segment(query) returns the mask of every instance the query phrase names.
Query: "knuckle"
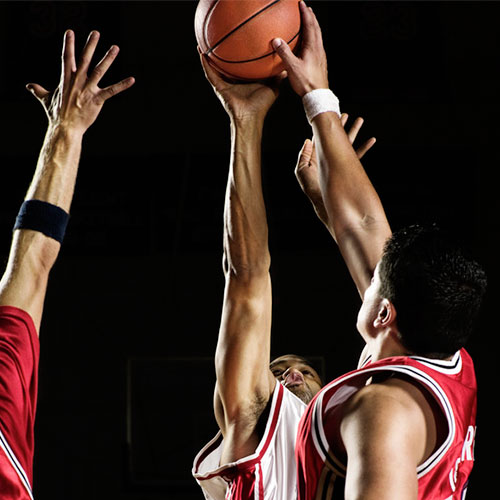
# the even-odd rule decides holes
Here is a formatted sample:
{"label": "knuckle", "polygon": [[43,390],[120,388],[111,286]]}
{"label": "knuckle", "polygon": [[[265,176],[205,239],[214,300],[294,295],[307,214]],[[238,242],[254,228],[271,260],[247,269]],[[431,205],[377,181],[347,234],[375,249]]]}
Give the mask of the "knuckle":
{"label": "knuckle", "polygon": [[93,75],[95,78],[99,78],[102,77],[103,73],[102,67],[96,66],[93,71]]}

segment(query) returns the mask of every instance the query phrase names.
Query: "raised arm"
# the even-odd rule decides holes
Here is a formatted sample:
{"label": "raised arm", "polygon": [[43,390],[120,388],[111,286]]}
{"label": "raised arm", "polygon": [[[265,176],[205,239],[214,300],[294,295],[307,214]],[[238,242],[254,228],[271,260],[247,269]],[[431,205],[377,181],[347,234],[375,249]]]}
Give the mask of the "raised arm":
{"label": "raised arm", "polygon": [[[379,198],[364,170],[344,130],[339,116],[334,112],[324,112],[316,116],[312,121],[312,125],[318,158],[318,176],[322,197],[328,217],[329,228],[338,245],[361,296],[369,284],[376,264],[381,257],[383,246],[391,231]],[[293,54],[285,43],[278,39],[273,41],[274,48],[284,61],[290,83],[297,94],[302,97],[312,90],[329,88],[326,56],[323,46],[320,27],[312,10],[301,1],[301,10],[303,30],[303,45],[298,57]]]}
{"label": "raised arm", "polygon": [[268,230],[261,181],[261,139],[265,115],[277,96],[277,89],[259,83],[245,84],[231,84],[222,79],[208,63],[201,55],[204,72],[229,115],[231,130],[231,154],[224,209],[224,259],[225,289],[222,315],[216,354],[216,368],[217,384],[215,398],[215,412],[217,421],[225,439],[223,464],[254,452],[259,440],[256,430],[257,422],[273,391],[276,382],[269,369],[270,353],[271,307],[270,256],[268,246]]}
{"label": "raised arm", "polygon": [[[33,179],[24,200],[38,200],[69,213],[75,185],[83,135],[96,119],[105,101],[112,96],[130,87],[134,82],[134,78],[128,78],[108,87],[101,89],[98,84],[118,54],[118,46],[112,46],[100,62],[89,72],[90,64],[100,35],[95,30],[90,34],[77,66],[75,58],[74,33],[69,29],[64,36],[61,77],[58,87],[51,93],[36,83],[28,84],[27,88],[40,101],[48,117],[48,126]],[[37,230],[22,227],[14,231],[7,267],[0,282],[0,305],[14,306],[29,312],[39,332],[49,272],[55,262],[60,249],[60,241]]]}

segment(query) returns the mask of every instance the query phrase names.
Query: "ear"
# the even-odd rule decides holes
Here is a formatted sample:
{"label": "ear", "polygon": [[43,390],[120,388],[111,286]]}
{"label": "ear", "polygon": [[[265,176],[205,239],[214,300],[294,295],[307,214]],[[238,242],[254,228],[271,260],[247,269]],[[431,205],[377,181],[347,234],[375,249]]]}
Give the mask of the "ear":
{"label": "ear", "polygon": [[393,324],[396,318],[396,310],[394,306],[388,299],[385,298],[381,300],[378,313],[375,319],[373,324],[375,328],[383,329],[388,327]]}

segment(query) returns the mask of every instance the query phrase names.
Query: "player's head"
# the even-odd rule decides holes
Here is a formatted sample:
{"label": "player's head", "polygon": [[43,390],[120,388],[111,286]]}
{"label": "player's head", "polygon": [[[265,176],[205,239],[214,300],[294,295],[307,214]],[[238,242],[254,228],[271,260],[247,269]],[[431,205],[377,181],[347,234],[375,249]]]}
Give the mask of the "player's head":
{"label": "player's head", "polygon": [[291,354],[287,354],[274,359],[270,364],[270,369],[277,380],[298,397],[307,404],[321,388],[323,384],[320,376],[314,366],[314,363],[306,358]]}
{"label": "player's head", "polygon": [[394,233],[385,246],[383,256],[377,267],[374,279],[379,297],[386,299],[394,306],[398,332],[403,346],[412,353],[424,356],[443,358],[451,355],[464,345],[472,332],[486,288],[486,276],[484,270],[458,246],[445,237],[437,227],[411,226]]}

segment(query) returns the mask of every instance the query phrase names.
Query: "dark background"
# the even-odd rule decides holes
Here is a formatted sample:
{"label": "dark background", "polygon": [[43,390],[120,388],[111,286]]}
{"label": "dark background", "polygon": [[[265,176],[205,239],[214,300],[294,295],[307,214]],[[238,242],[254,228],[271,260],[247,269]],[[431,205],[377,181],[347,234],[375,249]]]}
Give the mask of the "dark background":
{"label": "dark background", "polygon": [[[196,1],[176,2],[0,2],[1,189],[0,204],[0,254],[5,264],[13,221],[31,178],[47,124],[42,108],[23,86],[32,81],[53,89],[59,77],[62,34],[67,27],[76,30],[78,52],[92,28],[102,32],[96,60],[115,42],[122,51],[102,84],[133,75],[138,82],[132,89],[108,102],[99,118],[86,135],[69,230],[58,262],[52,273],[41,332],[41,361],[34,490],[37,500],[118,499],[122,500],[199,499],[203,496],[190,476],[191,459],[216,430],[211,404],[214,376],[212,366],[222,301],[222,210],[229,155],[229,121],[200,70],[193,29]],[[329,62],[330,85],[340,98],[342,110],[366,119],[361,141],[374,134],[379,141],[363,162],[381,197],[394,229],[413,222],[436,222],[459,237],[485,266],[489,275],[489,292],[477,335],[468,347],[476,362],[479,385],[479,409],[475,468],[467,498],[479,499],[493,473],[492,457],[497,448],[494,375],[497,335],[499,201],[497,196],[500,20],[500,4],[495,2],[311,2],[321,24]],[[328,380],[355,366],[361,345],[354,325],[360,302],[333,241],[320,224],[295,181],[293,170],[302,141],[311,134],[299,101],[286,82],[266,122],[263,151],[264,185],[269,217],[274,302],[273,353],[295,352],[323,357]]]}

